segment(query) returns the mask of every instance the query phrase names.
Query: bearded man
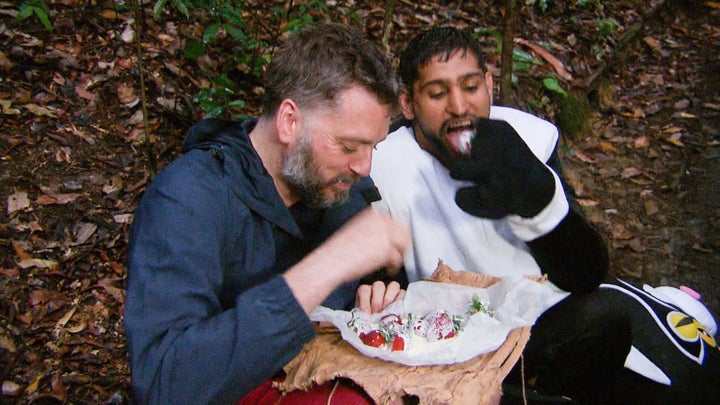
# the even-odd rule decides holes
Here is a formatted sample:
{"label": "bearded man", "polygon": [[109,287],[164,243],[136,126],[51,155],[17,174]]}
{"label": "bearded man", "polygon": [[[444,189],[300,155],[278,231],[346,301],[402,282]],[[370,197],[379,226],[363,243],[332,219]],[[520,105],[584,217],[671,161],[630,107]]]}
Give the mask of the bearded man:
{"label": "bearded man", "polygon": [[385,138],[396,103],[397,83],[391,67],[379,49],[350,28],[335,24],[325,24],[295,33],[280,47],[268,68],[262,114],[258,119],[236,122],[213,119],[202,120],[190,130],[183,144],[183,155],[167,166],[151,184],[137,208],[130,240],[125,320],[132,375],[133,401],[144,403],[236,403],[276,375],[317,334],[307,315],[320,305],[346,310],[356,304],[367,311],[380,310],[403,294],[398,284],[378,284],[360,289],[355,302],[359,279],[380,269],[400,267],[410,233],[386,216],[371,209],[364,195],[372,195],[372,182],[368,177],[373,147]]}

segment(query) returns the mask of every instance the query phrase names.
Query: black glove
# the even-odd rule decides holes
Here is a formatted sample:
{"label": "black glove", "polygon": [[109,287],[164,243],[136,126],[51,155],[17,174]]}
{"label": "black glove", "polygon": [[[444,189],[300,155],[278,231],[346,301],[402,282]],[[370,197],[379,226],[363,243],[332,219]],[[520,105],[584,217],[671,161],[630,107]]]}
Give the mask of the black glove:
{"label": "black glove", "polygon": [[475,182],[475,186],[460,188],[455,197],[455,201],[461,209],[475,216],[494,219],[498,219],[513,214],[528,218],[536,215],[551,202],[555,189],[555,181],[551,172],[533,153],[511,125],[504,121],[479,118],[476,122],[477,135],[472,141],[470,158],[456,162],[450,169],[450,176],[456,179]]}

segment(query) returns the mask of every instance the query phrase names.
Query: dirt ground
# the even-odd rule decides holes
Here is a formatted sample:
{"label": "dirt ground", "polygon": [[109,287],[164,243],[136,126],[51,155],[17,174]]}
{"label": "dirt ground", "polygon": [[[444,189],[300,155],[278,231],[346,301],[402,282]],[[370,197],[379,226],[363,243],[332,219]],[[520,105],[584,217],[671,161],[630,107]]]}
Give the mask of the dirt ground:
{"label": "dirt ground", "polygon": [[719,14],[691,3],[678,2],[661,10],[641,34],[642,39],[632,46],[606,77],[611,102],[600,103],[601,111],[596,117],[593,136],[581,140],[574,145],[586,151],[591,163],[577,155],[568,157],[573,175],[577,177],[590,202],[586,209],[608,238],[613,259],[613,272],[622,277],[655,285],[687,285],[701,293],[704,303],[720,314],[720,53]]}
{"label": "dirt ground", "polygon": [[[143,122],[135,43],[127,35],[132,14],[109,12],[95,1],[49,1],[54,29],[50,33],[35,21],[13,22],[14,4],[0,1],[0,199],[5,207],[0,212],[0,364],[3,392],[0,403],[125,403],[129,376],[122,319],[126,245],[134,207],[152,177],[153,166],[160,168],[178,154],[184,132],[202,113],[192,98],[206,81],[203,69],[220,68],[222,45],[206,60],[191,63],[182,59],[183,42],[201,32],[194,21],[165,15],[155,20],[147,9],[142,50],[145,72],[148,123]],[[560,151],[566,163],[566,173],[590,219],[597,225],[610,247],[613,275],[653,285],[687,285],[701,293],[704,303],[720,314],[720,10],[714,1],[605,1],[588,11],[553,2],[547,14],[524,7],[518,20],[516,38],[555,45],[554,54],[575,76],[565,87],[581,94],[586,91],[591,104],[588,123],[582,130],[563,138]],[[462,27],[500,26],[501,12],[494,2],[442,2],[431,4],[397,1],[388,53],[394,57],[410,35],[431,23],[448,23]],[[542,63],[527,72],[518,72],[512,104],[556,122],[564,118],[558,98],[538,84],[550,68]],[[367,34],[379,41],[383,35],[381,1],[358,7]],[[257,111],[257,80],[236,72],[250,115]],[[593,21],[612,18],[619,23],[620,31],[599,44]],[[339,1],[327,12],[342,22],[348,2]],[[622,50],[611,58],[598,58],[599,49]],[[152,137],[152,149],[142,142],[146,123]],[[620,34],[627,34],[639,28],[624,45]],[[488,50],[496,50],[497,42],[487,37]],[[490,68],[499,66],[497,54],[489,59]],[[577,84],[592,79],[593,87],[585,89]]]}

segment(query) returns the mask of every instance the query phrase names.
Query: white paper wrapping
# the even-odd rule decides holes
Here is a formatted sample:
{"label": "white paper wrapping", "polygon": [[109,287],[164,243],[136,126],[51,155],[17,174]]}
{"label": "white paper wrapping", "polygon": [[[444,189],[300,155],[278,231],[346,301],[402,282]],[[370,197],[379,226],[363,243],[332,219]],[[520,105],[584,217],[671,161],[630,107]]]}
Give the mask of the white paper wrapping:
{"label": "white paper wrapping", "polygon": [[[403,317],[410,313],[417,317],[422,316],[435,309],[442,309],[453,315],[462,315],[465,319],[462,331],[452,338],[434,342],[427,342],[422,339],[413,339],[409,348],[403,351],[392,351],[365,345],[354,331],[346,325],[353,315],[348,311],[333,310],[326,307],[319,307],[310,316],[311,321],[330,322],[339,329],[344,340],[365,355],[410,366],[450,364],[462,362],[496,349],[504,342],[510,330],[519,327],[532,325],[541,313],[568,295],[547,283],[540,283],[521,277],[508,277],[487,288],[479,288],[455,284],[420,281],[410,283],[404,300],[392,304],[380,313],[371,315],[369,319],[371,323],[377,323],[385,314],[397,314]],[[480,312],[469,317],[467,312],[474,293],[493,311],[493,316]]]}

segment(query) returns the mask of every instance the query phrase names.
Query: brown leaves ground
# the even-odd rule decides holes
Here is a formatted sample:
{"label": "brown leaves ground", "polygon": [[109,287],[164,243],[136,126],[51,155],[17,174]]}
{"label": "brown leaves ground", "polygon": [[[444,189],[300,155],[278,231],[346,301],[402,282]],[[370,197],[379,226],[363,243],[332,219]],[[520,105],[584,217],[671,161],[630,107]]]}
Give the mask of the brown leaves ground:
{"label": "brown leaves ground", "polygon": [[[152,162],[143,143],[148,125],[153,143],[151,153],[160,167],[178,154],[183,133],[202,113],[191,99],[228,60],[227,40],[214,43],[207,57],[195,62],[182,58],[185,43],[202,35],[201,19],[163,13],[157,20],[145,9],[141,40],[149,116],[143,121],[135,39],[139,34],[130,11],[116,11],[94,1],[48,1],[55,30],[48,32],[31,19],[19,24],[13,22],[15,4],[0,0],[0,200],[4,204],[0,214],[0,365],[4,402],[93,403],[121,403],[127,400],[129,373],[122,322],[126,245],[134,207],[150,178]],[[544,87],[541,79],[555,73],[567,91],[590,81],[600,84],[588,94],[594,108],[584,132],[562,141],[561,154],[580,201],[610,244],[614,274],[653,284],[686,284],[701,292],[716,312],[720,309],[717,271],[720,260],[720,192],[720,150],[719,13],[716,1],[675,2],[648,16],[658,1],[604,1],[590,7],[578,7],[575,2],[553,2],[547,13],[522,5],[516,35],[518,47],[536,60],[527,69],[515,71],[514,104],[556,122],[559,115],[558,98]],[[332,20],[357,23],[379,43],[388,32],[387,52],[394,59],[410,36],[432,24],[445,23],[476,30],[487,53],[490,70],[499,74],[498,42],[490,33],[502,26],[502,9],[493,2],[414,2],[396,1],[390,29],[383,25],[385,2],[334,2],[325,12]],[[245,2],[258,35],[272,36],[276,27],[268,22],[266,2]],[[259,84],[238,68],[231,74],[238,80],[250,114],[257,113]],[[605,63],[637,24],[646,23],[614,63]],[[618,23],[617,33],[601,34],[597,22],[612,19]]]}

